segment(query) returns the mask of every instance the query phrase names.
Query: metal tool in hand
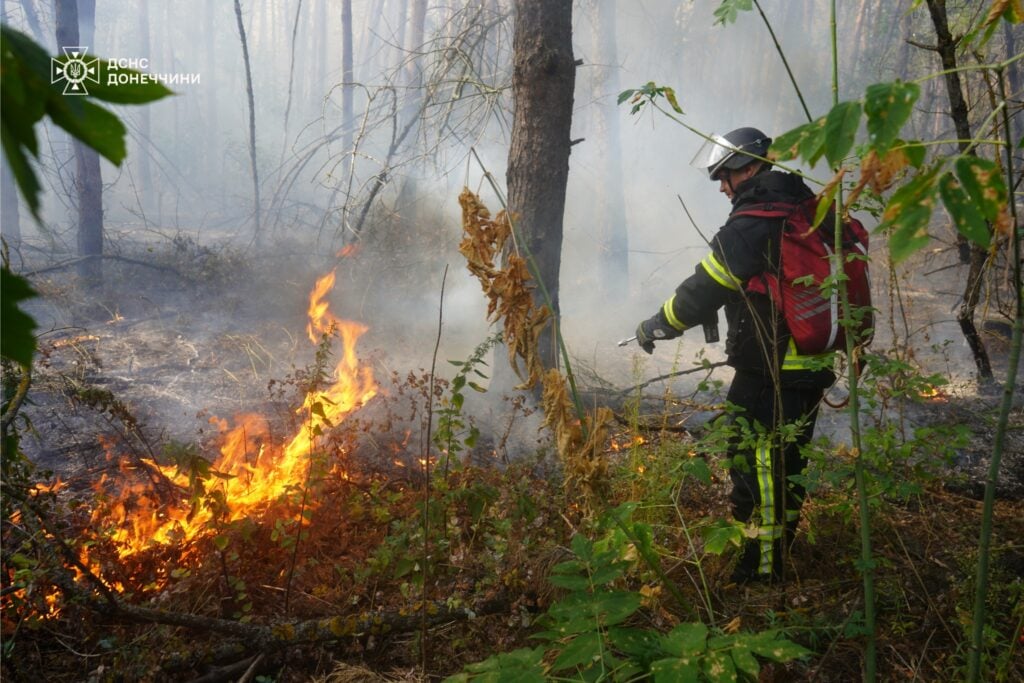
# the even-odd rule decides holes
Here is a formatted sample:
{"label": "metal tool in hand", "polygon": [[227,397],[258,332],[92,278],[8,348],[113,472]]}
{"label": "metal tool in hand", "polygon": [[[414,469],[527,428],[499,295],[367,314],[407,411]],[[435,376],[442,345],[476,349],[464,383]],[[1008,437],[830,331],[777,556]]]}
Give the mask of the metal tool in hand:
{"label": "metal tool in hand", "polygon": [[633,335],[635,336],[629,337],[631,338],[624,339],[618,342],[618,347],[623,347],[637,340],[637,336]]}

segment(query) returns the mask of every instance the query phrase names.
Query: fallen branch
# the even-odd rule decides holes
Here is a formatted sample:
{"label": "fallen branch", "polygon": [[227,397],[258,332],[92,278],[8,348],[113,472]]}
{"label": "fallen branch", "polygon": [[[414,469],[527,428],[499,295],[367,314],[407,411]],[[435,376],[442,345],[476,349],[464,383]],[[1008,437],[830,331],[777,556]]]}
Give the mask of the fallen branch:
{"label": "fallen branch", "polygon": [[98,259],[119,261],[130,264],[148,268],[173,274],[182,279],[187,279],[178,270],[172,267],[158,264],[149,263],[140,260],[118,255],[106,254],[102,254],[85,257],[69,259],[49,266],[24,273],[22,275],[29,278],[52,271],[61,270],[75,266],[85,261]]}
{"label": "fallen branch", "polygon": [[637,391],[646,387],[653,383],[678,376],[691,374],[703,371],[712,371],[717,368],[726,365],[725,360],[716,362],[703,364],[698,367],[674,372],[658,376],[642,383],[626,388],[614,393],[613,395],[622,395],[633,391]]}
{"label": "fallen branch", "polygon": [[217,633],[242,639],[249,651],[270,652],[300,644],[321,643],[372,635],[376,636],[414,631],[426,623],[431,626],[451,622],[466,621],[482,616],[500,613],[509,609],[510,602],[504,598],[495,598],[470,607],[451,607],[444,601],[431,601],[424,605],[417,602],[399,610],[389,611],[377,610],[356,615],[336,616],[300,621],[260,624],[246,623],[201,615],[181,613],[127,604],[120,601],[108,602],[93,601],[93,608],[110,618],[139,623],[159,624]]}

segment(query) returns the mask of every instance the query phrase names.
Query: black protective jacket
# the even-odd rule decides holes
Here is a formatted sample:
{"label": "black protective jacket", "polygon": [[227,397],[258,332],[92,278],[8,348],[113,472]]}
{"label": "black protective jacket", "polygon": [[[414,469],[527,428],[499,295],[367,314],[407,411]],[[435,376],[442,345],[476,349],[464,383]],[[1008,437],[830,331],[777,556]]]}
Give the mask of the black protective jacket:
{"label": "black protective jacket", "polygon": [[728,364],[741,371],[770,378],[775,375],[774,369],[782,370],[782,384],[802,384],[808,382],[821,386],[828,386],[835,379],[830,370],[790,369],[805,365],[791,360],[796,351],[790,343],[790,335],[781,314],[766,295],[746,292],[746,284],[769,269],[776,270],[783,219],[735,215],[739,211],[753,205],[775,202],[796,203],[814,195],[798,175],[766,169],[737,186],[731,215],[711,241],[711,251],[695,269],[695,273],[678,286],[673,297],[666,301],[658,315],[664,323],[680,331],[717,319],[717,309],[724,307],[727,324],[726,352]]}

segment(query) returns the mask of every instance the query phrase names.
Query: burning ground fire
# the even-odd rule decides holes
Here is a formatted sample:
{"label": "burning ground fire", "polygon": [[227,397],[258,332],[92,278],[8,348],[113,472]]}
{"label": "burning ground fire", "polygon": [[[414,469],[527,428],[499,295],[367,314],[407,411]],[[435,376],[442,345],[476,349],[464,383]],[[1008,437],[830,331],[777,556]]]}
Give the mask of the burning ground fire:
{"label": "burning ground fire", "polygon": [[[213,489],[227,510],[220,510],[223,521],[228,522],[258,515],[289,492],[303,489],[307,482],[310,461],[318,436],[375,396],[378,390],[370,366],[360,366],[355,352],[357,340],[368,329],[360,323],[340,319],[331,313],[326,297],[335,286],[334,271],[318,279],[309,299],[307,334],[312,343],[318,346],[325,335],[341,337],[341,355],[332,373],[330,385],[310,391],[296,412],[301,425],[288,440],[275,442],[267,419],[257,413],[237,416],[231,428],[225,420],[216,420],[221,429],[220,454],[210,468],[212,476],[207,482],[207,494]],[[110,498],[93,512],[92,521],[96,528],[107,527],[122,559],[153,545],[186,542],[210,532],[214,512],[207,506],[191,506],[186,502],[171,502],[157,493],[158,473],[183,491],[189,491],[189,474],[174,466],[166,466],[147,460],[142,465],[152,470],[150,478],[127,471],[116,481],[106,478],[96,486]]]}

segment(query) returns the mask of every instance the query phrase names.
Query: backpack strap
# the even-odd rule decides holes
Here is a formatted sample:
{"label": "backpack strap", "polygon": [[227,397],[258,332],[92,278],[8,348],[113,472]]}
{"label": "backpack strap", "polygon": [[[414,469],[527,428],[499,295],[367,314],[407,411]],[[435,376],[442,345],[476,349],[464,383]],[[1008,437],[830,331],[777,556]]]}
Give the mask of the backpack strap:
{"label": "backpack strap", "polygon": [[788,218],[793,212],[799,208],[798,204],[778,202],[766,202],[768,203],[753,204],[731,213],[727,222],[737,217],[746,216],[761,218]]}

